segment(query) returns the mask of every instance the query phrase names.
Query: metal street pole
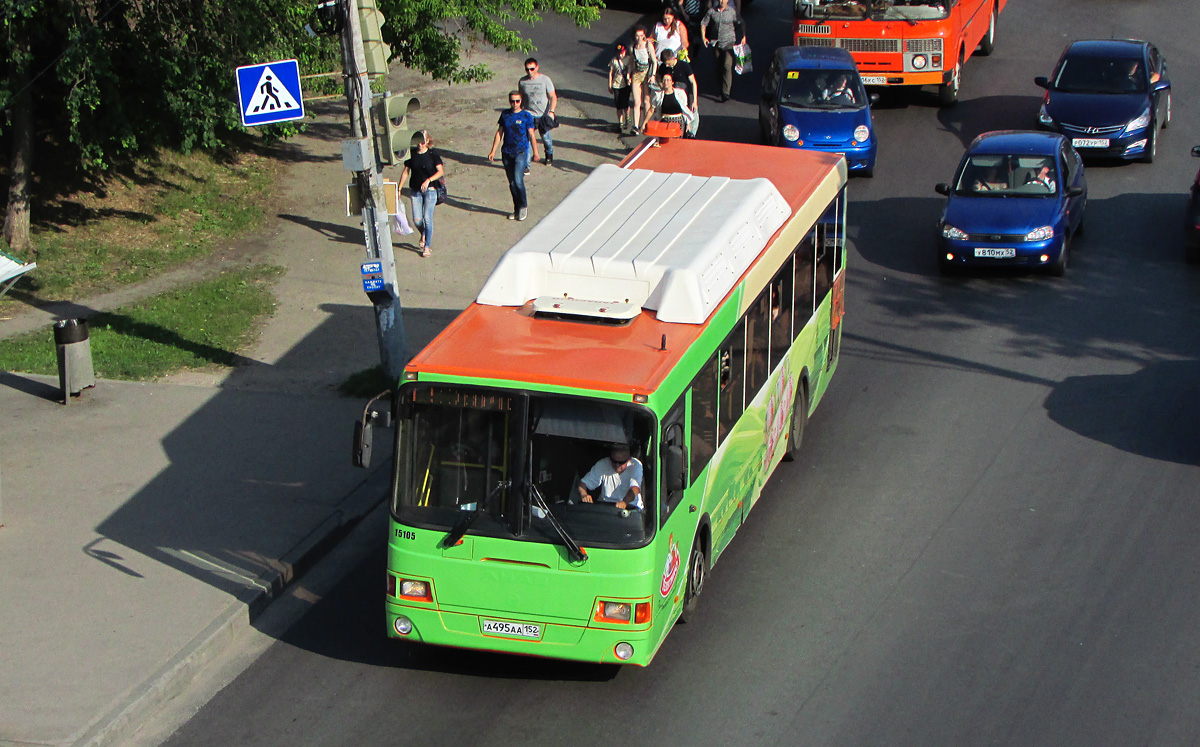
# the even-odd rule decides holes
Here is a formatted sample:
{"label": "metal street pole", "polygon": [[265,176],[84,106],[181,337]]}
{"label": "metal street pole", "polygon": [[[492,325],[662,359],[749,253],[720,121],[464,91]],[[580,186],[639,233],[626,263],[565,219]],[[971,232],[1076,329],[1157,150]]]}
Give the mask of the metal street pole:
{"label": "metal street pole", "polygon": [[370,294],[374,307],[381,364],[390,382],[398,382],[407,358],[400,302],[397,291],[396,271],[382,177],[377,165],[376,144],[370,111],[371,93],[357,0],[342,0],[344,20],[341,44],[352,140],[366,141],[363,169],[354,171],[356,184],[362,198],[365,241],[368,256],[382,264],[383,291]]}

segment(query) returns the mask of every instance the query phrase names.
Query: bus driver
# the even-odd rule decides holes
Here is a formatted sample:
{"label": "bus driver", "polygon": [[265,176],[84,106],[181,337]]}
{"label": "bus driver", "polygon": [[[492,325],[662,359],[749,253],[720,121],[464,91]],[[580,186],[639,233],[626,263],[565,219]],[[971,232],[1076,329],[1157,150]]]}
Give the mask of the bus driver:
{"label": "bus driver", "polygon": [[630,446],[624,443],[614,443],[611,447],[610,455],[599,460],[582,479],[578,485],[581,500],[586,503],[594,502],[591,492],[600,489],[599,500],[606,503],[615,503],[617,509],[644,509],[641,493],[641,485],[643,478],[643,468],[641,462],[631,456]]}

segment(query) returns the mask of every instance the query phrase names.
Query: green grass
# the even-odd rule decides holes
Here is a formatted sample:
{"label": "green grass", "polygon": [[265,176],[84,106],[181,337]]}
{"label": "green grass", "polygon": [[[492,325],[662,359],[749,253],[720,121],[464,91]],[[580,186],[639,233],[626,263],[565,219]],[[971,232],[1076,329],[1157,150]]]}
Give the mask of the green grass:
{"label": "green grass", "polygon": [[202,152],[183,154],[164,152],[131,165],[125,173],[112,176],[100,186],[53,200],[39,209],[45,222],[34,226],[32,239],[36,252],[37,269],[21,278],[8,299],[0,300],[0,312],[13,313],[23,303],[81,299],[89,294],[140,281],[228,247],[230,243],[263,225],[275,184],[277,164],[269,158],[246,152],[222,159]]}
{"label": "green grass", "polygon": [[[240,360],[238,352],[252,342],[261,327],[261,320],[276,308],[271,286],[283,269],[265,265],[226,272],[215,278],[167,292],[113,311],[96,314],[88,320],[92,355],[96,375],[103,378],[141,380],[152,379],[186,369],[235,366]],[[48,330],[0,341],[0,369],[50,375],[58,373],[52,330]]]}

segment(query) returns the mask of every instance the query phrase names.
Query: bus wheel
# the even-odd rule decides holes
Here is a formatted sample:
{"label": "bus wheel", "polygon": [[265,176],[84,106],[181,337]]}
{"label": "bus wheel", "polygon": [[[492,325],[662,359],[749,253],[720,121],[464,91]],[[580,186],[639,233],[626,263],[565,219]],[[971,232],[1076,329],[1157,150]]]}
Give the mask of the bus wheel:
{"label": "bus wheel", "polygon": [[996,10],[993,6],[990,17],[988,29],[985,35],[981,41],[978,49],[980,56],[986,56],[992,54],[994,47],[994,41],[996,21]]}
{"label": "bus wheel", "polygon": [[794,402],[787,447],[782,457],[783,461],[794,461],[799,451],[807,421],[808,413],[807,397],[801,383],[797,382],[797,393]]}
{"label": "bus wheel", "polygon": [[685,599],[680,618],[684,623],[689,622],[695,614],[698,606],[698,599],[703,589],[708,569],[708,562],[704,549],[702,536],[698,534],[694,540],[688,562]]}
{"label": "bus wheel", "polygon": [[955,105],[958,101],[960,85],[962,64],[962,56],[960,55],[959,60],[953,69],[950,81],[948,83],[939,85],[938,89],[939,103],[941,107],[949,107]]}

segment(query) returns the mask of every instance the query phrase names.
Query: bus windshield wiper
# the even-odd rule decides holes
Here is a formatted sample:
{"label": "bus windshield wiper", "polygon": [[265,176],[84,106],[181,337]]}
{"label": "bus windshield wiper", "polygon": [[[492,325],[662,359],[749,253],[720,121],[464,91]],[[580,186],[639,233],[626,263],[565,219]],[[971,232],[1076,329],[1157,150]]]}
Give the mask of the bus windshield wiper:
{"label": "bus windshield wiper", "polygon": [[544,512],[547,519],[552,527],[564,542],[571,560],[575,562],[582,562],[587,560],[587,555],[570,534],[562,525],[551,511],[542,494],[536,485],[531,484],[531,497],[537,508]]}
{"label": "bus windshield wiper", "polygon": [[893,11],[909,24],[909,25],[914,26],[918,25],[916,21],[905,13],[897,6],[892,5],[887,9]]}
{"label": "bus windshield wiper", "polygon": [[508,481],[498,481],[495,488],[478,505],[474,511],[465,512],[456,521],[443,541],[443,547],[453,547],[461,540],[475,520],[484,512],[492,499],[503,489],[508,485]]}

